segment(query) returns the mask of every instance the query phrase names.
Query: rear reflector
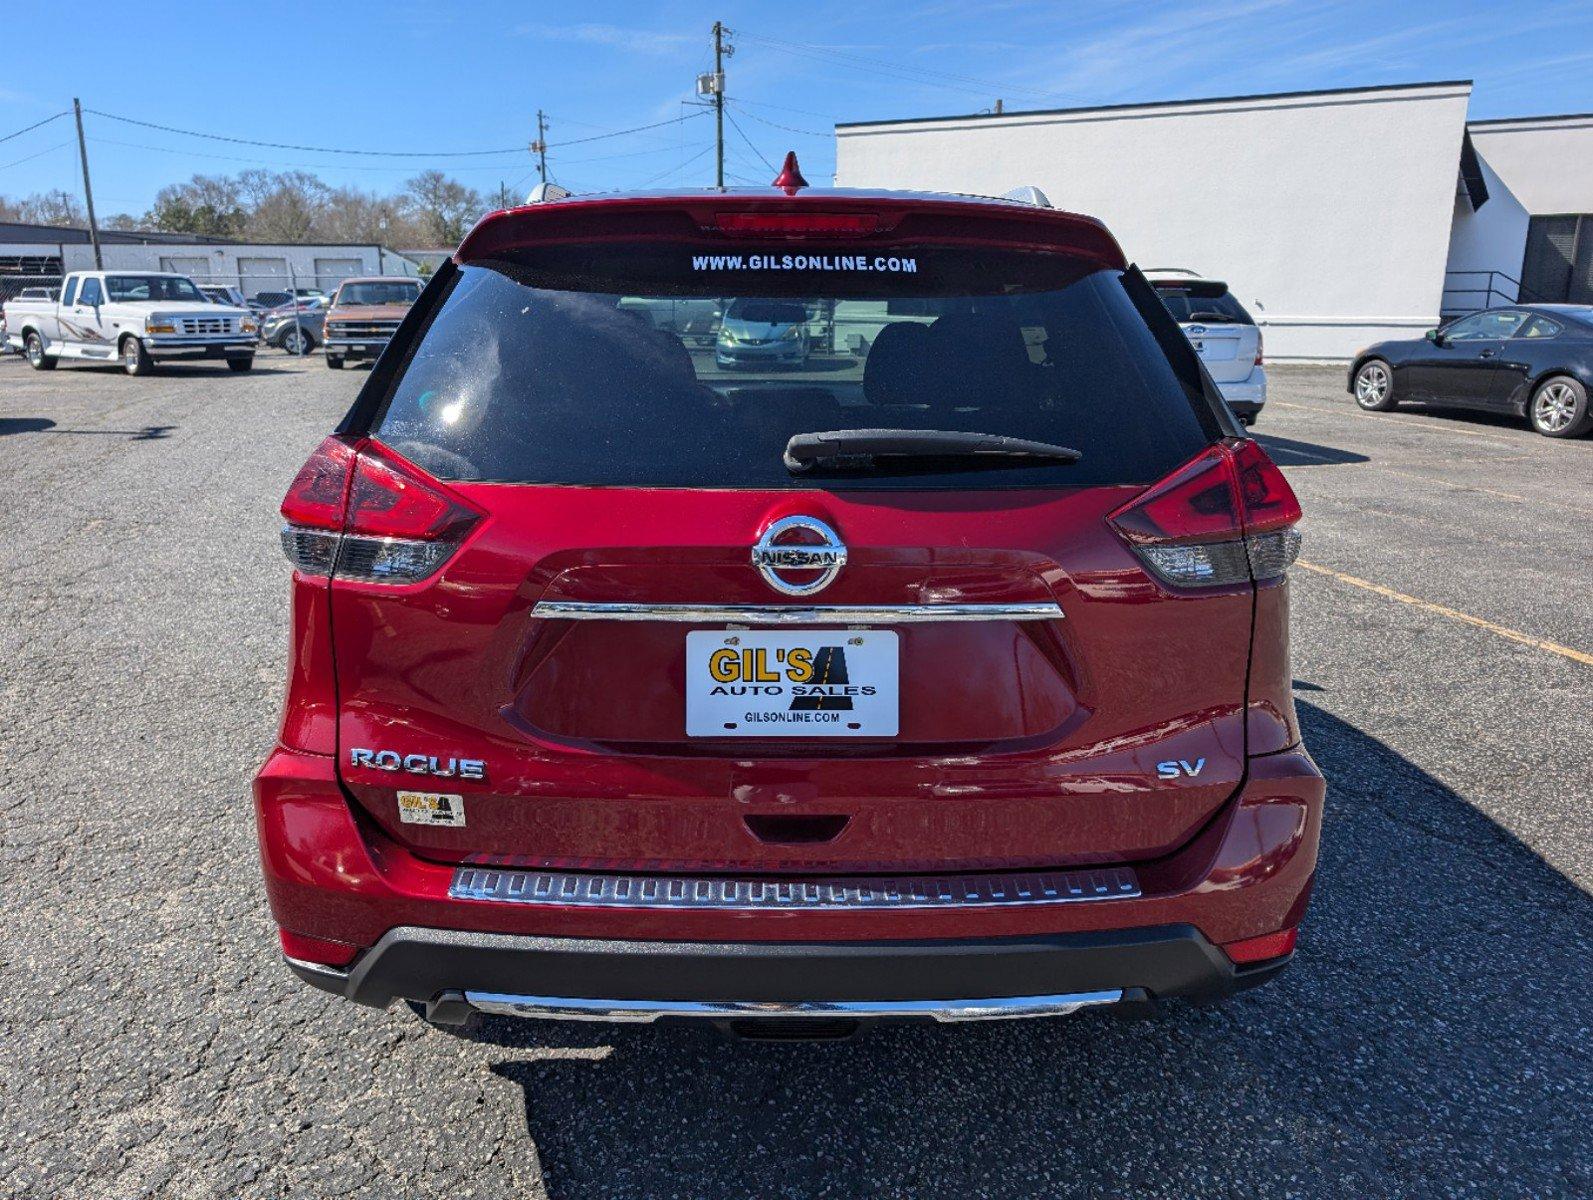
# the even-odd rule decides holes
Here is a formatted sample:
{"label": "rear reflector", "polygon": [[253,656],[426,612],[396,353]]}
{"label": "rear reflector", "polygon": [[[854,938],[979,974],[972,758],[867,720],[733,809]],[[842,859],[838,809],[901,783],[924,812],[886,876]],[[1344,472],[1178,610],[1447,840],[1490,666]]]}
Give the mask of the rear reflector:
{"label": "rear reflector", "polygon": [[715,227],[720,232],[732,237],[799,238],[812,236],[851,237],[865,236],[877,232],[880,226],[879,215],[871,213],[830,213],[801,211],[785,213],[727,212],[715,214]]}
{"label": "rear reflector", "polygon": [[431,577],[456,550],[483,514],[416,467],[372,441],[357,449],[329,438],[300,472],[283,503],[282,512],[288,523],[281,534],[284,552],[295,568],[306,574],[385,584],[412,584]]}
{"label": "rear reflector", "polygon": [[1151,572],[1166,583],[1182,587],[1224,586],[1278,578],[1298,557],[1301,539],[1295,527],[1302,513],[1288,481],[1256,442],[1248,439],[1230,439],[1206,449],[1107,519]]}
{"label": "rear reflector", "polygon": [[1251,963],[1281,957],[1293,952],[1297,943],[1298,926],[1270,934],[1226,944],[1221,947],[1231,960],[1237,964]]}
{"label": "rear reflector", "polygon": [[333,967],[341,967],[350,963],[359,951],[359,946],[343,942],[306,936],[279,928],[279,938],[283,954],[292,959]]}

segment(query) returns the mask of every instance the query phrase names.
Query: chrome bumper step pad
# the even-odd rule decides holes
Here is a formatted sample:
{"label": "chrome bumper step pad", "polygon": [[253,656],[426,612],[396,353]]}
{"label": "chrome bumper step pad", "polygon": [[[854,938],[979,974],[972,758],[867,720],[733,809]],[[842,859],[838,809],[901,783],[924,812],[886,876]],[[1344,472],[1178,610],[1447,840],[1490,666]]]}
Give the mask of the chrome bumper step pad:
{"label": "chrome bumper step pad", "polygon": [[464,992],[465,1001],[472,1007],[489,1014],[548,1019],[646,1023],[665,1018],[732,1019],[759,1018],[926,1018],[941,1022],[1050,1017],[1068,1015],[1088,1007],[1119,1003],[1124,996],[1121,990],[1080,993],[976,999],[874,1001],[810,1001],[785,1003],[734,1001],[594,1000],[475,992]]}
{"label": "chrome bumper step pad", "polygon": [[763,878],[671,875],[609,874],[464,866],[456,869],[448,892],[451,899],[534,905],[618,908],[760,911],[789,910],[872,910],[981,908],[1061,904],[1136,898],[1142,894],[1135,873],[1128,867],[1059,871],[796,878]]}

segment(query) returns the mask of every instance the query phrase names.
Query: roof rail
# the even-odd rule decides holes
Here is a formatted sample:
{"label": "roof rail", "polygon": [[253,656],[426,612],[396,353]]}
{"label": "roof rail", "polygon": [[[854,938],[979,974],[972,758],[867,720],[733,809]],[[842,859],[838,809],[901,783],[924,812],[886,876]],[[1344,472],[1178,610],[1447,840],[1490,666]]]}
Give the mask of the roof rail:
{"label": "roof rail", "polygon": [[1191,269],[1179,267],[1147,267],[1142,269],[1142,273],[1148,277],[1154,275],[1183,275],[1198,279],[1203,277],[1200,272]]}
{"label": "roof rail", "polygon": [[533,188],[526,198],[525,203],[531,204],[561,200],[574,194],[568,189],[553,182],[541,182]]}
{"label": "roof rail", "polygon": [[1003,194],[1002,198],[1038,207],[1053,208],[1052,204],[1046,194],[1039,187],[1032,185],[1022,185]]}

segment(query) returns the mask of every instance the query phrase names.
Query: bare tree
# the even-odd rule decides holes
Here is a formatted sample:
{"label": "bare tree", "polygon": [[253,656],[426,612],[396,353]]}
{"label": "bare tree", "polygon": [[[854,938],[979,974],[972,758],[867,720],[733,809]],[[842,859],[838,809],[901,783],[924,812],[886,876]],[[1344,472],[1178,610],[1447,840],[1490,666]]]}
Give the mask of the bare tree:
{"label": "bare tree", "polygon": [[323,217],[319,227],[319,235],[331,241],[372,242],[396,246],[414,244],[416,238],[422,236],[398,199],[347,187],[333,190],[328,195]]}
{"label": "bare tree", "polygon": [[404,195],[410,214],[414,219],[427,245],[434,247],[451,247],[457,245],[488,205],[476,191],[436,170],[427,170],[406,182]]}
{"label": "bare tree", "polygon": [[82,205],[72,193],[57,189],[48,192],[36,193],[16,200],[0,197],[0,220],[56,226],[79,226],[86,223],[86,215]]}
{"label": "bare tree", "polygon": [[246,232],[253,240],[274,242],[292,242],[312,240],[317,226],[324,216],[331,189],[315,176],[301,171],[279,173],[274,178],[274,184],[260,199],[249,216]]}
{"label": "bare tree", "polygon": [[157,229],[224,237],[241,235],[245,228],[246,214],[242,205],[238,181],[228,177],[195,175],[185,184],[169,185],[158,192],[154,203],[146,219]]}

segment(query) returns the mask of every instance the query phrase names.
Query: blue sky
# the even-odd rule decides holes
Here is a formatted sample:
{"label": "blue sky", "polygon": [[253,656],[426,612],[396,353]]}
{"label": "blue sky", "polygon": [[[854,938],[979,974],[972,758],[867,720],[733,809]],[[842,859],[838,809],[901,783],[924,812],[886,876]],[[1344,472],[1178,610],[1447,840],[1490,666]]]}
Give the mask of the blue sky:
{"label": "blue sky", "polygon": [[[712,182],[712,120],[689,105],[695,76],[710,67],[710,25],[717,15],[734,31],[728,91],[739,130],[727,129],[732,178],[762,184],[785,148],[797,148],[810,181],[826,183],[833,169],[833,121],[964,113],[988,108],[999,95],[1014,110],[1461,78],[1474,78],[1473,118],[1593,111],[1593,2],[1565,0],[1519,5],[1451,0],[1445,3],[1287,3],[1280,0],[1184,0],[1174,3],[971,0],[917,4],[832,0],[777,4],[613,3],[319,2],[306,5],[142,3],[131,21],[89,6],[66,29],[60,7],[28,3],[7,21],[13,47],[33,44],[27,25],[37,22],[51,53],[8,56],[0,82],[0,138],[83,99],[86,108],[185,129],[305,146],[423,152],[413,157],[365,157],[208,141],[92,116],[85,119],[99,211],[142,213],[162,184],[198,173],[232,173],[250,166],[309,168],[330,182],[389,192],[417,169],[436,166],[485,191],[535,182],[527,151],[538,107],[549,112],[552,174],[577,190]],[[71,122],[66,119],[0,143],[0,196],[80,186]],[[684,121],[624,137],[595,136],[684,116]],[[432,151],[505,150],[480,157],[427,157]]]}

